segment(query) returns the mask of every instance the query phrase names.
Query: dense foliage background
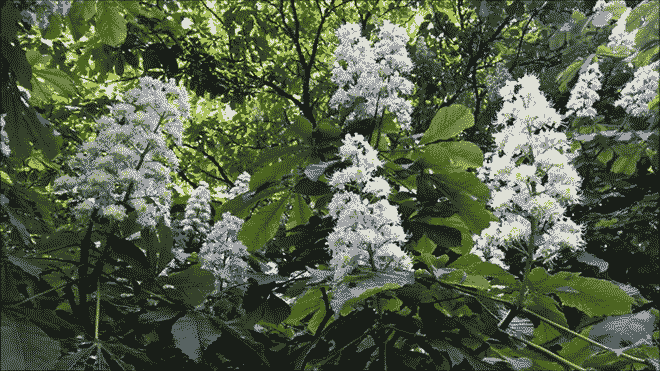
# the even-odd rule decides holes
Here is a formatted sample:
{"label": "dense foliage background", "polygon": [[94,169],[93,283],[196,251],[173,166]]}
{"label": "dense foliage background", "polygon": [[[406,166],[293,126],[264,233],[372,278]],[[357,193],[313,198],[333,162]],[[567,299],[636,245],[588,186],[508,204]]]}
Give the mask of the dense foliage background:
{"label": "dense foliage background", "polygon": [[[2,369],[136,369],[191,366],[201,369],[244,369],[268,366],[289,369],[322,369],[326,364],[361,369],[658,369],[658,190],[658,89],[648,115],[640,119],[615,103],[637,69],[658,62],[658,1],[614,1],[610,19],[593,9],[597,1],[363,1],[272,1],[6,1],[2,6],[2,66],[2,127],[0,235],[2,242]],[[494,151],[495,120],[504,103],[497,92],[507,74],[513,81],[528,74],[537,75],[543,93],[565,119],[562,131],[578,144],[579,155],[574,164],[583,181],[584,202],[568,208],[567,215],[586,226],[582,252],[561,254],[552,268],[534,265],[535,282],[520,256],[509,255],[507,272],[471,254],[473,239],[495,219],[475,175],[485,153]],[[182,141],[164,140],[179,162],[171,174],[171,225],[160,221],[152,230],[135,223],[135,209],[123,225],[97,215],[81,220],[73,210],[83,201],[54,190],[56,178],[80,175],[73,161],[82,145],[100,137],[102,117],[120,116],[114,108],[146,75],[187,91],[190,116],[182,120]],[[328,215],[330,173],[342,168],[337,151],[348,133],[362,133],[387,163],[380,171],[394,187],[389,200],[398,206],[403,228],[412,235],[404,250],[414,258],[415,274],[397,284],[357,278],[358,293],[336,311],[329,305],[337,300],[327,279],[331,256],[324,239],[334,227]],[[392,111],[377,119],[347,120],[352,107],[336,108],[329,103],[338,88],[331,79],[340,26],[358,23],[363,37],[373,40],[383,19],[404,28],[410,38],[405,47],[413,68],[404,75],[415,88],[405,99],[412,105],[410,132],[403,133]],[[242,259],[252,272],[240,288],[215,293],[214,276],[200,266],[202,243],[178,238],[187,222],[186,208],[198,188],[209,188],[210,226],[228,212],[246,221],[238,235],[250,252]],[[604,73],[603,88],[592,103],[599,115],[579,118],[566,109],[583,67],[596,56]],[[625,7],[631,8],[626,30],[638,29],[629,50],[605,47]],[[412,137],[434,137],[445,152],[421,149]],[[252,177],[229,197],[244,171]],[[529,302],[512,305],[529,288]]]}

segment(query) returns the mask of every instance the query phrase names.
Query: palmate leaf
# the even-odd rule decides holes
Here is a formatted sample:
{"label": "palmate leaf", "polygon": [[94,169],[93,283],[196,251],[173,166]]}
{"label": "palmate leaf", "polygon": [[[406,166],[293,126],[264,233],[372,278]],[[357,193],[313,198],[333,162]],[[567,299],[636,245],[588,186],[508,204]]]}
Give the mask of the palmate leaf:
{"label": "palmate leaf", "polygon": [[650,336],[654,329],[654,322],[656,318],[650,311],[646,310],[638,313],[607,317],[605,320],[593,326],[588,336],[602,344],[614,349],[615,353],[620,353],[626,350],[626,344],[631,345],[645,343],[648,345],[653,346]]}
{"label": "palmate leaf", "polygon": [[366,277],[352,278],[347,278],[344,280],[353,280],[357,281],[355,287],[350,287],[345,281],[332,291],[331,307],[334,311],[335,319],[338,317],[343,307],[348,304],[354,304],[383,291],[400,288],[405,285],[414,283],[414,273],[410,271],[399,272],[394,271],[385,273],[381,272],[370,273]]}
{"label": "palmate leaf", "polygon": [[270,182],[279,181],[284,176],[291,173],[295,169],[297,168],[300,159],[297,156],[290,156],[281,157],[281,163],[276,158],[272,164],[266,165],[251,176],[249,184],[249,189],[253,191]]}
{"label": "palmate leaf", "polygon": [[291,216],[287,225],[287,229],[291,229],[299,225],[305,225],[309,220],[312,214],[312,210],[311,209],[301,194],[296,193],[293,197]]}
{"label": "palmate leaf", "polygon": [[286,205],[289,201],[289,197],[281,197],[283,198],[263,207],[264,208],[251,217],[248,221],[244,223],[237,237],[241,241],[246,245],[249,251],[254,251],[264,246],[266,242],[273,238],[277,232]]}
{"label": "palmate leaf", "polygon": [[430,225],[446,227],[443,232],[448,240],[456,240],[456,242],[450,244],[449,248],[458,254],[463,255],[467,254],[472,249],[473,243],[471,232],[461,217],[454,215],[450,217],[426,217],[420,221]]}
{"label": "palmate leaf", "polygon": [[[50,68],[33,68],[33,76],[32,80],[33,90],[32,89],[33,98],[40,102],[48,102],[51,98],[54,92],[66,98],[71,97],[76,95],[76,91],[73,83],[70,77],[65,73],[59,70]],[[39,80],[42,79],[43,83]]]}
{"label": "palmate leaf", "polygon": [[297,300],[291,308],[291,312],[284,322],[290,325],[298,325],[303,318],[323,307],[322,294],[320,288],[313,288],[315,289],[310,289],[301,297]]}
{"label": "palmate leaf", "polygon": [[172,333],[175,344],[183,353],[187,355],[195,362],[199,362],[203,351],[221,335],[221,331],[217,329],[213,322],[208,317],[196,312],[189,312],[174,323],[172,327]]}
{"label": "palmate leaf", "polygon": [[561,300],[562,304],[576,308],[592,317],[596,316],[629,314],[635,299],[630,296],[617,285],[609,281],[579,276],[579,273],[559,272],[554,275],[549,275],[543,267],[533,268],[529,276],[530,288],[541,295],[552,293],[556,294]]}
{"label": "palmate leaf", "polygon": [[193,307],[200,305],[215,288],[215,277],[210,271],[201,269],[201,264],[196,264],[181,272],[174,273],[163,280],[164,284],[174,285],[175,289],[166,291],[170,297],[176,298]]}
{"label": "palmate leaf", "polygon": [[1,330],[1,345],[0,368],[3,370],[50,370],[55,369],[55,364],[60,356],[60,346],[59,342],[52,339],[41,329],[29,321],[7,310],[1,312],[2,321]]}
{"label": "palmate leaf", "polygon": [[448,266],[452,268],[463,270],[468,274],[472,274],[492,277],[491,283],[497,285],[505,285],[514,288],[517,284],[516,276],[506,271],[496,264],[481,261],[475,254],[468,254],[461,257]]}

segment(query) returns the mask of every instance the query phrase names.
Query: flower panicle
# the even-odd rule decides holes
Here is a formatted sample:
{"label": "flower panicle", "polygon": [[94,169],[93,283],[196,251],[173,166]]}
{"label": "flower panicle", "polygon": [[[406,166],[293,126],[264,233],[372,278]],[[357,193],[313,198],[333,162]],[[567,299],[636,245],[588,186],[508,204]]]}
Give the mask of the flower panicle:
{"label": "flower panicle", "polygon": [[[165,142],[165,135],[172,137],[177,145],[181,145],[183,126],[180,119],[188,117],[189,105],[186,89],[176,87],[173,80],[163,83],[150,77],[142,77],[139,82],[139,86],[124,93],[121,102],[110,107],[111,116],[104,116],[97,120],[98,135],[94,139],[83,144],[78,153],[71,161],[70,167],[79,171],[79,176],[66,175],[55,180],[54,189],[56,193],[72,193],[82,200],[74,210],[77,219],[89,217],[93,209],[98,208],[103,216],[120,221],[127,217],[127,203],[138,213],[137,222],[145,227],[155,227],[160,220],[169,227],[170,223],[169,209],[172,195],[168,187],[171,183],[170,172],[178,167],[178,158]],[[177,108],[169,103],[170,98],[177,102]]]}
{"label": "flower panicle", "polygon": [[[328,237],[326,242],[332,254],[331,265],[335,270],[335,284],[339,283],[343,277],[359,267],[368,267],[377,271],[404,270],[412,271],[412,260],[400,247],[408,238],[401,225],[401,220],[397,209],[385,197],[390,194],[391,188],[389,184],[383,177],[372,177],[372,172],[382,165],[376,153],[360,134],[353,135],[347,134],[340,149],[340,155],[345,159],[350,159],[353,165],[349,167],[350,171],[338,171],[331,176],[330,185],[337,191],[328,206],[329,216],[336,220],[335,227]],[[358,186],[360,192],[343,191],[350,185]],[[367,197],[369,194],[376,197],[376,201],[372,203]]]}
{"label": "flower panicle", "polygon": [[[579,193],[581,178],[571,163],[577,154],[572,150],[566,135],[553,129],[562,121],[540,91],[538,80],[535,76],[525,75],[517,81],[508,81],[498,89],[505,102],[497,117],[502,130],[494,134],[497,147],[496,152],[486,154],[484,166],[477,171],[477,176],[489,186],[491,193],[489,204],[500,221],[494,222],[476,238],[472,253],[505,269],[510,268],[505,262],[506,250],[515,249],[527,254],[533,229],[530,221],[534,220],[542,230],[536,229],[533,241],[534,254],[528,258],[541,259],[550,264],[558,255],[560,250],[567,247],[576,250],[583,248],[582,228],[565,218],[566,206],[582,202]],[[595,68],[587,71],[595,72]]]}

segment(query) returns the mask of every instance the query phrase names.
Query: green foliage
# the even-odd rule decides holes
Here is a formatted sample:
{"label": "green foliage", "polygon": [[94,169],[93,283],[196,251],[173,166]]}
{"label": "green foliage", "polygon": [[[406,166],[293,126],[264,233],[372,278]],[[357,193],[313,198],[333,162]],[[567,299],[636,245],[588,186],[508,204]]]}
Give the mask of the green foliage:
{"label": "green foliage", "polygon": [[[2,369],[80,369],[95,355],[97,368],[135,369],[165,367],[257,369],[270,366],[288,369],[334,368],[465,369],[557,369],[572,368],[635,369],[657,365],[657,294],[650,283],[658,272],[657,191],[652,171],[657,172],[658,134],[638,133],[654,122],[624,121],[618,110],[607,111],[630,73],[612,68],[639,51],[630,61],[636,68],[657,61],[658,2],[648,1],[637,6],[628,17],[626,31],[639,28],[633,49],[607,46],[607,36],[624,10],[621,0],[607,6],[611,21],[599,20],[579,3],[577,11],[559,2],[434,2],[423,4],[424,22],[414,32],[424,37],[442,65],[437,75],[415,70],[415,133],[423,134],[418,146],[402,136],[390,113],[372,126],[350,123],[344,127],[326,105],[335,87],[330,80],[336,28],[344,22],[364,22],[366,33],[373,32],[374,16],[411,26],[413,10],[404,2],[357,2],[323,10],[300,1],[278,7],[262,2],[221,2],[211,7],[198,2],[74,1],[67,15],[52,14],[48,28],[21,29],[19,8],[2,6],[3,59],[13,62],[2,105],[11,154],[0,165],[3,201],[0,210],[2,285]],[[195,262],[178,263],[166,276],[158,276],[174,260],[172,228],[162,224],[143,230],[134,211],[115,224],[75,225],[68,212],[76,204],[52,193],[52,175],[76,172],[66,165],[78,144],[96,136],[95,124],[115,92],[100,92],[121,77],[122,86],[147,73],[184,82],[194,99],[192,120],[186,122],[184,145],[175,149],[181,162],[175,180],[185,190],[205,180],[212,189],[229,183],[245,170],[252,174],[248,192],[214,207],[217,221],[224,211],[247,220],[237,237],[249,248],[251,265],[275,260],[282,276],[255,275],[245,287],[225,287],[215,294],[214,276]],[[544,92],[562,109],[580,68],[597,57],[611,72],[613,82],[596,106],[610,122],[570,123],[566,131],[581,147],[576,163],[584,180],[585,204],[572,210],[576,219],[588,224],[588,255],[563,257],[554,271],[535,266],[526,277],[470,255],[473,236],[497,219],[486,206],[490,190],[474,175],[490,145],[488,125],[499,102],[486,99],[482,81],[495,62],[504,60],[512,73],[539,72]],[[330,290],[325,237],[332,227],[325,215],[332,194],[327,178],[339,164],[337,150],[345,133],[363,130],[379,148],[385,164],[382,174],[393,184],[417,193],[393,191],[388,200],[399,209],[417,271],[348,276],[340,289]],[[504,318],[497,309],[515,309],[518,294],[529,289],[507,330],[498,326]],[[17,83],[30,90],[29,107],[21,102]],[[231,120],[218,111],[228,102],[237,113]],[[289,273],[309,269],[312,277],[289,278]],[[185,205],[188,196],[178,193],[173,205]],[[613,263],[596,272],[597,260]],[[657,114],[658,97],[648,105]],[[423,120],[423,105],[432,114]]]}
{"label": "green foliage", "polygon": [[574,307],[582,311],[591,317],[630,313],[631,305],[635,302],[632,298],[614,283],[603,280],[585,277],[580,277],[577,273],[561,272],[551,276],[542,268],[534,268],[529,275],[530,288],[540,294],[545,295],[552,293],[558,296],[564,305]]}

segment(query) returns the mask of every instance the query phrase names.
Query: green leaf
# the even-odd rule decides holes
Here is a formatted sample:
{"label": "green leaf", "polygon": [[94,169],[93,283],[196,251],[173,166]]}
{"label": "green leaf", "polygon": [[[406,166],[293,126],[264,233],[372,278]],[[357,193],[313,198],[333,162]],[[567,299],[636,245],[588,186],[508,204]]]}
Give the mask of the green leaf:
{"label": "green leaf", "polygon": [[319,138],[325,140],[335,140],[341,138],[341,129],[333,123],[335,122],[328,119],[320,120],[314,133],[318,133]]}
{"label": "green leaf", "polygon": [[138,322],[142,324],[153,324],[157,322],[167,321],[175,317],[182,312],[180,310],[176,310],[170,307],[160,307],[155,310],[147,310],[143,313],[138,316]]}
{"label": "green leaf", "polygon": [[437,186],[444,188],[449,192],[460,193],[473,196],[477,198],[477,200],[485,203],[490,194],[489,188],[473,173],[460,170],[448,169],[443,169],[445,170],[431,175],[431,178]]}
{"label": "green leaf", "polygon": [[[387,273],[377,272],[362,276],[347,276],[344,280],[332,293],[331,306],[334,312],[335,319],[339,317],[340,311],[347,305],[353,305],[365,299],[387,290],[396,289],[414,283],[414,273],[410,271],[401,272],[395,271]],[[352,281],[356,286],[350,288],[347,282]]]}
{"label": "green leaf", "polygon": [[[526,309],[539,315],[559,325],[567,327],[568,325],[564,313],[559,310],[557,302],[552,297],[536,293],[532,293],[529,298],[531,299],[525,305]],[[550,341],[562,335],[562,333],[554,327],[543,322],[541,322],[548,326],[539,326],[535,331],[534,339],[536,344],[542,344]]]}
{"label": "green leaf", "polygon": [[126,238],[142,230],[143,226],[137,222],[138,215],[136,211],[128,212],[128,216],[118,223],[118,228],[121,233],[121,238]]}
{"label": "green leaf", "polygon": [[628,156],[624,155],[625,156],[619,156],[615,161],[612,167],[611,171],[614,173],[624,173],[628,175],[633,175],[636,169],[637,162],[636,158],[632,156]]}
{"label": "green leaf", "polygon": [[465,170],[469,168],[479,168],[483,166],[484,155],[480,148],[473,143],[465,141],[461,141],[457,142],[445,143],[450,145],[448,149],[450,154],[450,157],[454,164]]}
{"label": "green leaf", "polygon": [[0,369],[5,370],[41,370],[56,369],[55,365],[60,357],[61,346],[59,342],[53,339],[37,326],[20,315],[14,314],[12,310],[4,310],[0,313],[1,317],[2,335],[0,365]]}
{"label": "green leaf", "polygon": [[253,165],[258,168],[266,164],[279,161],[278,159],[286,156],[295,155],[301,150],[305,147],[301,145],[295,145],[293,146],[279,146],[262,150],[259,154]]}
{"label": "green leaf", "polygon": [[65,20],[73,38],[76,42],[90,30],[91,23],[87,21],[96,14],[96,2],[84,1],[80,1],[78,2],[73,2]]}
{"label": "green leaf", "polygon": [[653,345],[648,335],[654,333],[654,324],[656,317],[651,311],[646,310],[636,313],[617,316],[609,316],[602,321],[594,325],[589,334],[590,338],[608,347],[614,349],[615,353],[624,351],[622,344],[635,344],[646,343],[649,345]]}
{"label": "green leaf", "polygon": [[260,169],[253,175],[251,176],[249,184],[249,189],[253,191],[268,183],[281,181],[282,177],[292,172],[292,170],[297,168],[299,161],[294,157],[288,156],[283,158],[281,162],[275,162]]}
{"label": "green leaf", "polygon": [[[73,82],[67,74],[57,69],[46,68],[42,69],[33,69],[33,94],[38,95],[38,99],[45,101],[47,101],[52,95],[50,88],[63,97],[71,97],[76,96],[76,91]],[[38,78],[44,79],[43,83],[38,80]]]}
{"label": "green leaf", "polygon": [[209,318],[197,312],[189,312],[177,320],[172,326],[171,331],[175,345],[178,348],[195,362],[199,362],[203,351],[221,335],[221,332]]}
{"label": "green leaf", "polygon": [[97,4],[99,12],[97,16],[96,29],[100,37],[101,42],[110,45],[114,47],[118,47],[123,44],[127,34],[127,28],[126,21],[115,5],[111,2],[100,2]]}
{"label": "green leaf", "polygon": [[425,253],[430,254],[432,254],[435,249],[438,246],[432,241],[424,234],[417,242],[414,249],[419,252],[423,254]]}
{"label": "green leaf", "polygon": [[293,124],[286,130],[285,135],[293,137],[297,136],[301,138],[306,142],[310,141],[312,134],[312,125],[306,117],[299,115],[293,119]]}
{"label": "green leaf", "polygon": [[4,209],[4,211],[7,215],[11,223],[16,229],[22,238],[25,245],[28,246],[32,246],[30,234],[25,225],[28,219],[20,213],[16,213],[12,208],[5,204],[0,204],[1,208],[0,209]]}
{"label": "green leaf", "polygon": [[400,310],[403,303],[400,299],[396,298],[381,298],[379,304],[379,308],[380,306],[381,310],[385,310],[389,311],[396,312]]}
{"label": "green leaf", "polygon": [[657,40],[647,44],[643,48],[647,50],[640,51],[636,57],[632,61],[636,68],[642,67],[651,64],[654,57],[657,56],[660,50],[659,42]]}
{"label": "green leaf", "polygon": [[474,174],[463,171],[459,171],[448,169],[444,171],[430,176],[433,182],[436,186],[452,203],[458,209],[458,213],[471,233],[478,234],[491,223],[489,222],[498,220],[493,214],[485,209],[485,200],[490,191]]}
{"label": "green leaf", "polygon": [[96,14],[97,10],[96,6],[96,2],[80,2],[80,5],[76,2],[72,4],[71,12],[72,11],[76,10],[76,14],[79,14],[82,18],[82,19],[86,21],[92,18]]}
{"label": "green leaf", "polygon": [[313,288],[306,291],[306,292],[303,296],[296,300],[291,309],[291,314],[283,321],[287,324],[296,326],[300,324],[300,321],[312,313],[324,307],[320,288]]}
{"label": "green leaf", "polygon": [[547,273],[544,268],[538,267],[532,270],[528,276],[531,289],[541,295],[552,293],[556,294],[561,300],[562,304],[576,308],[592,317],[608,315],[617,315],[630,313],[631,307],[635,300],[617,285],[609,281],[579,276],[579,273],[559,272],[552,276]]}
{"label": "green leaf", "polygon": [[654,99],[648,104],[649,110],[655,111],[657,112],[660,105],[660,95],[656,95]]}
{"label": "green leaf", "polygon": [[261,304],[263,308],[263,318],[260,320],[270,323],[275,324],[279,324],[288,318],[291,313],[291,308],[285,301],[273,294],[270,294],[266,301]]}
{"label": "green leaf", "polygon": [[659,11],[657,2],[649,2],[642,4],[640,4],[634,8],[626,19],[626,32],[629,33],[633,30],[639,28],[642,23],[642,18],[647,18],[647,23],[649,20],[648,18],[655,16],[656,21],[657,19],[657,15]]}
{"label": "green leaf", "polygon": [[35,50],[26,50],[26,56],[29,63],[33,66],[39,65],[46,64],[52,59],[52,57],[48,55],[43,55],[39,52]]}
{"label": "green leaf", "polygon": [[549,45],[551,50],[555,50],[562,47],[563,46],[565,42],[566,32],[564,31],[558,31],[552,35],[549,40]]}
{"label": "green leaf", "polygon": [[290,339],[291,339],[295,336],[295,332],[292,328],[288,328],[284,326],[281,324],[277,324],[277,325],[270,323],[262,321],[261,321],[257,324],[265,328],[269,331],[276,331],[280,334],[285,336]]}
{"label": "green leaf", "polygon": [[142,251],[136,244],[145,245],[145,249],[149,248],[149,239],[141,235],[139,239],[134,242],[125,240],[111,234],[108,238],[108,242],[105,248],[110,250],[109,253],[112,258],[117,259],[122,259],[132,266],[132,269],[126,271],[134,278],[138,280],[143,280],[149,277],[151,269],[147,258]]}
{"label": "green leaf", "polygon": [[[17,190],[21,196],[14,199],[19,202],[22,210],[31,210],[32,212],[38,220],[33,219],[33,220],[29,222],[29,227],[33,234],[38,231],[45,232],[47,231],[43,228],[45,222],[52,227],[53,223],[53,214],[56,209],[55,205],[45,195],[35,191],[34,189],[19,189],[13,188]],[[24,220],[26,221],[25,225],[28,226],[28,220]]]}
{"label": "green leaf", "polygon": [[624,46],[619,45],[612,48],[604,45],[600,45],[595,53],[599,56],[607,56],[617,58],[624,58],[629,56],[632,52],[631,50]]}
{"label": "green leaf", "polygon": [[471,233],[469,228],[461,217],[457,215],[452,216],[447,218],[437,217],[426,217],[420,220],[422,222],[430,225],[441,226],[452,228],[459,231],[461,236],[460,244],[448,247],[458,254],[465,255],[471,250],[473,241],[472,240]]}
{"label": "green leaf", "polygon": [[473,254],[466,254],[454,261],[449,267],[462,270],[469,274],[473,274],[493,277],[492,284],[497,285],[505,285],[510,287],[514,287],[519,284],[515,276],[497,265],[489,262],[483,262],[480,258]]}
{"label": "green leaf", "polygon": [[423,138],[421,139],[420,144],[425,144],[440,140],[446,140],[455,136],[465,129],[474,125],[474,117],[468,108],[462,105],[453,105],[449,107],[444,107],[439,110],[433,118],[429,128],[424,134]]}
{"label": "green leaf", "polygon": [[263,247],[267,242],[274,237],[279,227],[281,219],[285,209],[285,205],[289,202],[289,197],[283,197],[281,199],[263,207],[260,211],[251,217],[248,221],[244,223],[242,228],[237,237],[248,247],[248,251],[252,252]]}
{"label": "green leaf", "polygon": [[266,356],[264,346],[262,343],[256,341],[249,330],[241,326],[241,319],[224,322],[214,317],[214,322],[225,332],[234,337],[237,342],[241,342],[257,354],[266,366],[271,366]]}
{"label": "green leaf", "polygon": [[246,219],[251,208],[258,202],[288,189],[284,186],[280,185],[276,185],[265,189],[257,194],[252,191],[244,194],[238,195],[234,198],[224,203],[218,210],[214,222],[220,219],[221,215],[228,212],[242,219]]}
{"label": "green leaf", "polygon": [[163,280],[164,284],[168,284],[174,286],[175,290],[169,289],[166,292],[168,296],[177,298],[193,308],[203,303],[207,296],[215,290],[215,276],[208,270],[201,269],[201,264],[196,264],[181,272],[174,273],[170,275]]}
{"label": "green leaf", "polygon": [[62,33],[62,28],[63,18],[61,14],[55,12],[50,15],[49,19],[49,23],[47,27],[43,33],[43,39],[53,40],[59,37]]}
{"label": "green leaf", "polygon": [[619,0],[608,3],[607,6],[603,9],[605,10],[613,15],[614,20],[618,20],[625,11],[626,11],[627,7],[624,1],[620,0]]}
{"label": "green leaf", "polygon": [[326,313],[326,309],[325,305],[323,305],[319,307],[318,311],[316,311],[308,323],[307,328],[313,335],[316,335],[316,333]]}
{"label": "green leaf", "polygon": [[457,269],[447,274],[443,275],[440,281],[444,283],[451,283],[460,284],[461,286],[465,286],[484,291],[490,290],[490,282],[480,275],[475,275],[467,274],[462,270]]}
{"label": "green leaf", "polygon": [[[571,341],[562,343],[562,348],[557,354],[566,359],[572,362],[581,365],[589,357],[595,352],[591,349],[592,345],[578,337],[574,337]],[[592,325],[581,331],[581,335],[588,337],[592,327]]]}
{"label": "green leaf", "polygon": [[7,184],[2,186],[4,187],[2,188],[7,187],[9,188],[12,184],[13,186],[13,182],[10,176],[5,172],[1,170],[0,171],[0,180],[4,183],[6,183]]}
{"label": "green leaf", "polygon": [[598,154],[597,158],[599,162],[600,161],[603,165],[605,165],[613,158],[614,152],[612,148],[607,148]]}
{"label": "green leaf", "polygon": [[287,229],[291,229],[296,226],[306,224],[312,214],[312,210],[300,193],[295,193],[293,199],[291,215],[289,221],[287,225]]}
{"label": "green leaf", "polygon": [[556,81],[560,84],[559,89],[562,93],[568,91],[568,83],[570,83],[578,72],[584,62],[584,59],[579,59],[574,62],[569,66],[562,72],[557,76]]}
{"label": "green leaf", "polygon": [[[494,352],[507,362],[511,367],[510,369],[521,371],[541,370],[554,371],[565,371],[564,367],[558,363],[549,361],[548,359],[552,359],[537,351],[530,348],[519,349],[515,349],[498,345],[491,348]],[[500,360],[499,358],[495,358],[495,360]]]}
{"label": "green leaf", "polygon": [[80,242],[80,236],[76,233],[72,231],[62,230],[63,231],[58,231],[44,238],[40,239],[37,243],[35,247],[36,251],[43,253],[63,248],[68,247],[78,246]]}
{"label": "green leaf", "polygon": [[[299,181],[294,187],[294,192],[304,195],[317,196],[328,194],[331,192],[331,187],[325,182],[321,181],[317,181],[311,180],[306,177],[302,177]],[[307,173],[313,171],[310,170],[311,164],[305,171],[307,175]],[[318,179],[320,175],[315,177]]]}
{"label": "green leaf", "polygon": [[426,265],[429,270],[431,270],[434,268],[441,268],[443,267],[443,263],[441,259],[429,253],[423,252],[425,253],[422,253],[418,256],[414,257],[414,263],[418,262],[417,261],[421,262]]}
{"label": "green leaf", "polygon": [[24,87],[31,91],[32,87],[31,79],[32,77],[32,67],[28,61],[25,53],[23,49],[17,45],[12,45],[11,43],[3,44],[3,48],[2,52],[7,60],[12,62],[9,66],[16,75],[18,82]]}
{"label": "green leaf", "polygon": [[385,114],[383,118],[383,122],[380,128],[380,132],[383,134],[395,134],[399,133],[400,129],[397,126],[394,120],[395,116],[395,115],[389,112]]}
{"label": "green leaf", "polygon": [[450,143],[436,143],[425,146],[421,150],[423,160],[427,167],[431,168],[434,170],[450,167],[450,158],[451,156],[449,148],[451,147]]}
{"label": "green leaf", "polygon": [[141,231],[141,236],[148,237],[150,242],[147,247],[142,247],[147,250],[147,257],[149,262],[149,266],[153,268],[152,272],[152,276],[157,276],[170,262],[174,255],[172,252],[174,241],[171,228],[167,227],[161,222],[156,227],[155,232],[148,228]]}

